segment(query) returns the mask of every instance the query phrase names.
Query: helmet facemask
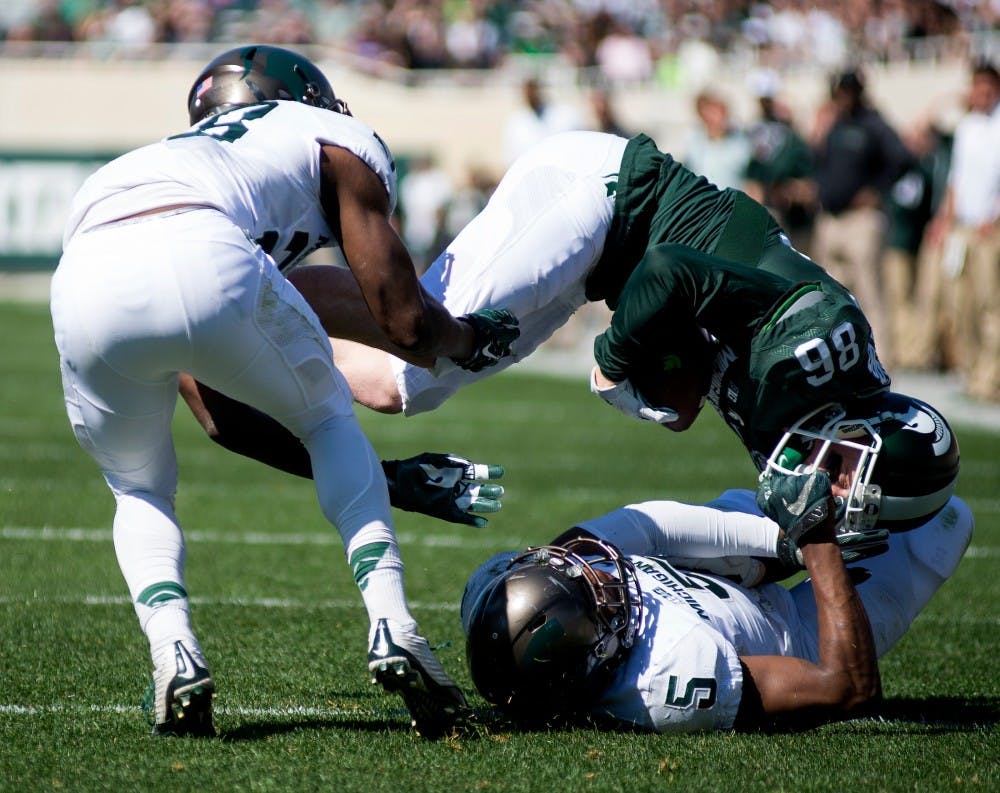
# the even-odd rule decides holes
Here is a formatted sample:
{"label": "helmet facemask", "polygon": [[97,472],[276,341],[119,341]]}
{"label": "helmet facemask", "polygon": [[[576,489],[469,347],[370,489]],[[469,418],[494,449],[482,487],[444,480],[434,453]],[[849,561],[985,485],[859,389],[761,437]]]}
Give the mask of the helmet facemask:
{"label": "helmet facemask", "polygon": [[[846,418],[846,412],[840,404],[830,403],[803,417],[787,431],[772,452],[761,475],[762,479],[771,471],[795,475],[807,475],[819,469],[827,470],[835,487],[835,494],[844,508],[844,514],[838,526],[838,532],[861,532],[873,529],[878,521],[882,497],[881,487],[870,482],[882,447],[882,438],[868,419]],[[838,489],[846,494],[838,496]]]}

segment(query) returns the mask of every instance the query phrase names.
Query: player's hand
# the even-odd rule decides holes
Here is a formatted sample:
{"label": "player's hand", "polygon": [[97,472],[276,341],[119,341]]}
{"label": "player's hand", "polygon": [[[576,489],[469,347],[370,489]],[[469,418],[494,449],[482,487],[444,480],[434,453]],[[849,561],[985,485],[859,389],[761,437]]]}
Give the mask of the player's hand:
{"label": "player's hand", "polygon": [[829,476],[824,470],[818,470],[804,474],[784,474],[768,470],[761,476],[756,497],[756,503],[763,513],[778,523],[788,539],[800,546],[816,538],[820,527],[832,528],[832,519],[835,509]]}
{"label": "player's hand", "polygon": [[666,407],[653,407],[646,402],[627,379],[611,385],[603,385],[598,382],[598,376],[599,368],[595,366],[591,371],[590,386],[591,392],[597,395],[610,405],[616,408],[627,416],[645,421],[650,421],[661,424],[668,424],[676,421],[679,417],[678,412]]}
{"label": "player's hand", "polygon": [[473,372],[477,372],[495,365],[502,359],[510,355],[512,343],[520,336],[519,321],[510,311],[503,309],[482,309],[457,318],[472,327],[474,335],[474,349],[469,357],[461,360],[453,359],[460,368]]}
{"label": "player's hand", "polygon": [[389,489],[390,501],[394,507],[423,514],[451,522],[475,526],[481,528],[487,526],[487,520],[478,513],[494,513],[500,510],[504,487],[485,481],[502,478],[504,471],[503,466],[474,463],[456,455],[427,452],[409,459],[382,461]]}

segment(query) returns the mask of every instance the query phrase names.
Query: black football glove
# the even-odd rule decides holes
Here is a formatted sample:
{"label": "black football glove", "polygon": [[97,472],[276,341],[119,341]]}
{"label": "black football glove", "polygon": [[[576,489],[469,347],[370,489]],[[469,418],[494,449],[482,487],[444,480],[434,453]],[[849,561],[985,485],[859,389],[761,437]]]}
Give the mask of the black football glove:
{"label": "black football glove", "polygon": [[389,489],[390,501],[394,507],[423,514],[450,522],[475,526],[481,528],[487,526],[487,519],[476,513],[494,513],[500,510],[504,489],[500,485],[481,483],[486,480],[502,478],[504,467],[497,465],[477,464],[456,455],[427,452],[409,459],[381,461]]}
{"label": "black football glove", "polygon": [[472,354],[466,359],[453,359],[458,366],[468,371],[477,372],[492,366],[511,353],[511,345],[520,335],[517,318],[510,312],[504,309],[482,309],[457,318],[471,326],[474,332],[474,348]]}

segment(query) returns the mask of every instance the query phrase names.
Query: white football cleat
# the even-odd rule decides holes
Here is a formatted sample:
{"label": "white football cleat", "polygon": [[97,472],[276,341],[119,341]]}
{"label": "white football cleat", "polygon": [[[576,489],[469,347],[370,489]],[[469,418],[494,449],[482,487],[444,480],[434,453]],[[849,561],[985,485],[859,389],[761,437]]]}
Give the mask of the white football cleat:
{"label": "white football cleat", "polygon": [[368,666],[373,684],[377,683],[389,692],[400,693],[411,715],[412,725],[422,737],[433,739],[449,734],[467,714],[468,706],[465,696],[443,669],[424,638],[411,630],[405,630],[396,622],[384,618],[378,620],[373,629],[368,657]]}
{"label": "white football cleat", "polygon": [[200,650],[190,648],[182,641],[176,641],[170,650],[159,652],[160,659],[154,669],[153,678],[142,700],[142,706],[152,727],[152,735],[190,735],[200,737],[214,737],[216,733],[212,718],[212,701],[215,696],[215,686]]}

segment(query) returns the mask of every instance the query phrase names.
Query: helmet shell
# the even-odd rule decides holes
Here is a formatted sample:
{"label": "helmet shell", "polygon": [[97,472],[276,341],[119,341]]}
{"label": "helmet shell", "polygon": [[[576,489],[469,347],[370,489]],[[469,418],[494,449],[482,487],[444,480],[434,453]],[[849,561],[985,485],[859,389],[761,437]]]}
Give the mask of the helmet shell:
{"label": "helmet shell", "polygon": [[318,67],[307,58],[290,50],[268,45],[246,45],[225,52],[215,58],[202,70],[189,92],[188,108],[191,125],[233,107],[273,100],[286,100],[299,102],[340,112],[347,112],[346,104],[337,98],[329,82]]}
{"label": "helmet shell", "polygon": [[871,481],[882,489],[878,526],[895,531],[910,529],[923,524],[943,508],[954,492],[960,467],[960,458],[958,440],[945,418],[934,408],[921,400],[900,393],[890,392],[872,399],[876,409],[869,419],[882,439],[882,446],[874,466]]}
{"label": "helmet shell", "polygon": [[[519,717],[542,718],[558,714],[567,715],[586,706],[626,656],[641,616],[641,594],[632,564],[604,542],[599,546],[612,549],[615,555],[595,562],[593,567],[581,556],[554,545],[530,550],[512,561],[508,570],[488,585],[472,609],[467,638],[467,658],[473,682],[485,699]],[[614,570],[612,575],[594,572]]]}

